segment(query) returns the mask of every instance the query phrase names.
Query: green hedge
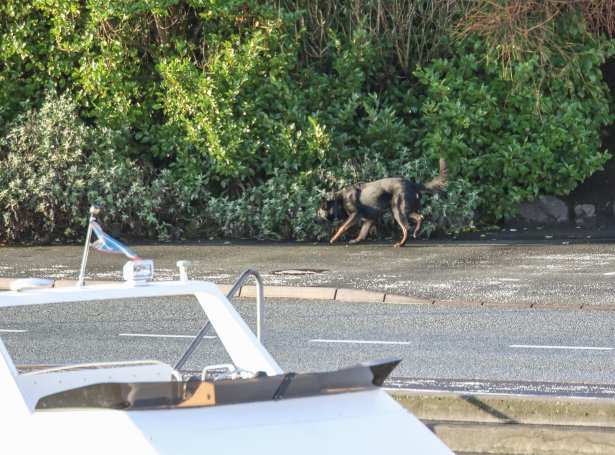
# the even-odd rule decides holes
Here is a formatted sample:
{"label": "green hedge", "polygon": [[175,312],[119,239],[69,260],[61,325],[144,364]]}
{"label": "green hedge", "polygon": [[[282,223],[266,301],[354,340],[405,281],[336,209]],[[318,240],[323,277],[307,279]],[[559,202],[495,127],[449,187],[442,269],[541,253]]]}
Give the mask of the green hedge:
{"label": "green hedge", "polygon": [[123,231],[141,237],[172,236],[176,232],[170,223],[188,213],[192,194],[176,187],[168,171],[153,172],[149,165],[127,158],[128,136],[125,132],[102,127],[87,126],[78,116],[75,103],[67,97],[51,97],[46,99],[40,109],[29,111],[15,120],[5,137],[0,139],[0,152],[2,157],[0,199],[3,209],[0,222],[3,241],[16,242],[42,241],[47,242],[82,240],[90,205],[96,203],[104,208],[102,219],[106,223],[118,223]]}
{"label": "green hedge", "polygon": [[[603,165],[609,154],[600,151],[600,128],[612,122],[608,92],[599,67],[613,51],[613,42],[589,34],[572,14],[564,16],[553,46],[565,43],[566,59],[555,49],[520,54],[503,70],[484,41],[472,34],[461,40],[452,28],[454,14],[431,8],[415,28],[391,16],[380,28],[366,19],[387,0],[372,0],[357,10],[344,6],[337,17],[323,10],[325,3],[243,0],[124,0],[112,2],[61,0],[7,0],[0,5],[0,203],[3,215],[0,227],[0,242],[28,242],[41,235],[62,240],[78,238],[90,203],[101,202],[108,221],[121,223],[124,232],[139,237],[178,238],[219,236],[308,240],[325,238],[331,231],[311,223],[319,199],[352,182],[397,175],[425,182],[436,172],[438,157],[446,157],[451,170],[449,190],[445,198],[427,198],[428,233],[436,228],[452,233],[472,226],[478,210],[483,218],[498,220],[512,213],[515,203],[544,194],[565,194]],[[389,235],[396,228],[390,219],[376,227],[378,235]],[[412,41],[401,41],[394,31],[403,24]],[[416,42],[419,54],[401,43]],[[328,26],[315,19],[326,16]]]}
{"label": "green hedge", "polygon": [[611,49],[602,47],[589,35],[585,35],[586,43],[579,43],[574,61],[559,65],[547,66],[536,56],[512,63],[512,79],[503,76],[500,63],[487,58],[488,49],[478,40],[469,39],[455,46],[450,59],[436,59],[427,67],[414,73],[427,90],[421,109],[426,134],[419,143],[431,154],[439,152],[447,158],[452,174],[466,177],[480,193],[480,210],[496,219],[512,215],[518,202],[537,199],[542,194],[565,195],[596,171],[612,156],[601,149],[601,128],[614,120],[609,108],[609,89],[602,79],[600,68]]}

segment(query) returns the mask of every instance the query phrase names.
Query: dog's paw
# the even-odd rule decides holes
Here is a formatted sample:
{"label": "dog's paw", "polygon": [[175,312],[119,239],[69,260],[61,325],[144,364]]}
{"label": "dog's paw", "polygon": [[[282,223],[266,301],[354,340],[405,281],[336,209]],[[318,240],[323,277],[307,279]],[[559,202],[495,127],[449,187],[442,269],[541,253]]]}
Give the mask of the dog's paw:
{"label": "dog's paw", "polygon": [[405,244],[400,242],[394,245],[395,248],[400,248],[405,246]]}

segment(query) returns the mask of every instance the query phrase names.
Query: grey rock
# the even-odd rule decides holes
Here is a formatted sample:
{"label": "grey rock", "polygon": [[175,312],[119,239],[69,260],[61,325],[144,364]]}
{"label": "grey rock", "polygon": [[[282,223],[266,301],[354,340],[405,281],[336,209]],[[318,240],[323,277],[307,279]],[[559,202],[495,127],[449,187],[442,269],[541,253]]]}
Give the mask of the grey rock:
{"label": "grey rock", "polygon": [[596,207],[591,204],[581,204],[574,207],[575,220],[575,224],[580,227],[584,228],[588,228],[595,227],[596,223]]}
{"label": "grey rock", "polygon": [[520,222],[526,224],[553,225],[567,223],[570,221],[569,214],[569,208],[563,201],[553,196],[545,196],[536,201],[520,203],[517,207],[517,214],[516,219]]}

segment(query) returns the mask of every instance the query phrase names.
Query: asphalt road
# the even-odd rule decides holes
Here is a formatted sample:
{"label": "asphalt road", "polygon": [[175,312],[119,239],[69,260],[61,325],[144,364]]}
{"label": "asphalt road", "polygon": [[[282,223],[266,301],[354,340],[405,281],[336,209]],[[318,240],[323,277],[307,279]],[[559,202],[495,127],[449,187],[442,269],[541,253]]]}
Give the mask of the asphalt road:
{"label": "asphalt road", "polygon": [[[534,387],[534,392],[543,393],[549,388],[562,389],[564,382],[574,395],[579,384],[599,386],[615,384],[615,320],[608,312],[569,310],[498,309],[482,307],[366,304],[274,299],[266,302],[266,319],[265,344],[284,370],[300,372],[330,370],[354,365],[363,361],[400,357],[404,360],[393,373],[397,387],[422,388],[432,379],[441,382],[430,386],[435,389],[451,387],[451,382],[465,381],[475,388],[478,381],[496,381],[509,383],[499,393],[511,393],[532,383],[549,383]],[[102,305],[70,304],[63,309],[53,305],[42,307],[35,312],[27,308],[7,308],[0,310],[0,335],[18,364],[65,363],[157,358],[173,365],[205,321],[199,306],[192,300],[178,299],[172,302],[138,300],[130,304],[123,302],[106,302]],[[185,367],[195,371],[207,365],[229,362],[212,331]],[[254,325],[254,302],[241,298],[236,304],[247,321]],[[615,388],[609,385],[604,396],[615,396]]]}

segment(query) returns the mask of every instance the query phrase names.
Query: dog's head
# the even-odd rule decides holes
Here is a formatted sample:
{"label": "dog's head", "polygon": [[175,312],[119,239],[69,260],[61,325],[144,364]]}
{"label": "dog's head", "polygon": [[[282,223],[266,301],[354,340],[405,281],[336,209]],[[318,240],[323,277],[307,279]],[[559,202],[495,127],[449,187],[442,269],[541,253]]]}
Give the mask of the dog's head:
{"label": "dog's head", "polygon": [[344,219],[348,217],[347,213],[343,208],[343,201],[341,196],[338,192],[334,194],[321,203],[314,219],[315,223],[320,224],[327,222],[331,222],[337,219]]}

